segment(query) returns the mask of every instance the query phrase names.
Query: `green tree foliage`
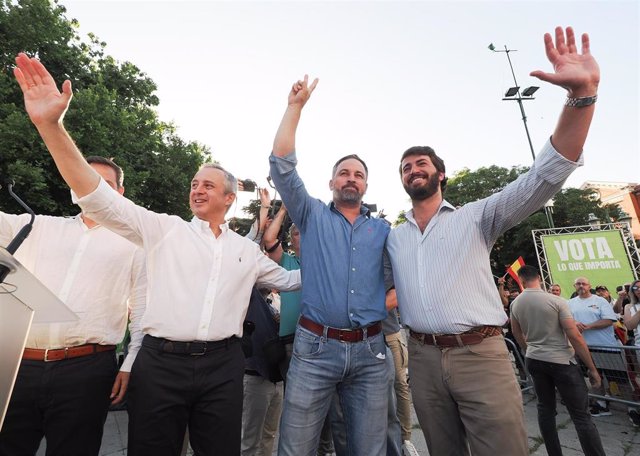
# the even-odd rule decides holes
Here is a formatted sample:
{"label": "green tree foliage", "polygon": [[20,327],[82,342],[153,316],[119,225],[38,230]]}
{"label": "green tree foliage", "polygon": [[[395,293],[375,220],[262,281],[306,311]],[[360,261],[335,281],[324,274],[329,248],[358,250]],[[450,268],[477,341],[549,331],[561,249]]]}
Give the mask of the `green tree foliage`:
{"label": "green tree foliage", "polygon": [[[85,155],[101,155],[114,159],[125,171],[126,195],[137,203],[155,211],[190,217],[188,202],[189,183],[193,175],[209,154],[208,148],[196,142],[187,142],[178,137],[172,124],[160,121],[155,110],[159,102],[154,81],[130,62],[121,63],[105,54],[106,44],[90,33],[87,43],[77,34],[78,21],[67,18],[64,6],[45,0],[0,1],[0,174],[16,180],[16,191],[20,192],[36,212],[58,215],[77,213],[77,208],[71,204],[68,189],[60,177],[35,128],[26,115],[22,95],[12,73],[16,54],[23,51],[42,60],[60,85],[66,78],[72,80],[74,96],[65,119],[65,126]],[[21,211],[13,201],[3,195],[0,199],[0,211],[15,212]]]}
{"label": "green tree foliage", "polygon": [[[475,172],[465,168],[449,178],[445,195],[446,200],[455,206],[460,206],[489,196],[501,190],[529,169],[519,166],[510,169],[496,166],[478,168]],[[493,248],[490,257],[493,273],[497,276],[503,275],[508,267],[521,255],[527,264],[538,265],[537,258],[531,234],[531,230],[548,228],[546,216],[542,208],[498,238]],[[586,225],[590,213],[593,213],[603,221],[610,219],[617,220],[621,217],[621,209],[615,205],[603,205],[598,197],[592,191],[573,188],[562,189],[554,198],[553,216],[555,227]],[[395,225],[406,222],[406,215],[401,211]],[[522,195],[524,200],[528,195]]]}

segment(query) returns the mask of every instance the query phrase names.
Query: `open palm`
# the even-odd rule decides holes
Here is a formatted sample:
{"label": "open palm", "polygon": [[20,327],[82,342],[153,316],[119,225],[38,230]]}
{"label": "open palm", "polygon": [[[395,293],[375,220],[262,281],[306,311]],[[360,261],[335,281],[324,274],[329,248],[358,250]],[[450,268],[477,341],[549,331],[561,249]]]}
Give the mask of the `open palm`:
{"label": "open palm", "polygon": [[71,84],[68,80],[63,83],[62,92],[59,91],[54,80],[44,66],[35,58],[29,58],[25,53],[20,53],[16,59],[17,67],[13,69],[15,77],[24,95],[25,107],[29,116],[34,124],[51,123],[59,122],[63,118],[72,97]]}

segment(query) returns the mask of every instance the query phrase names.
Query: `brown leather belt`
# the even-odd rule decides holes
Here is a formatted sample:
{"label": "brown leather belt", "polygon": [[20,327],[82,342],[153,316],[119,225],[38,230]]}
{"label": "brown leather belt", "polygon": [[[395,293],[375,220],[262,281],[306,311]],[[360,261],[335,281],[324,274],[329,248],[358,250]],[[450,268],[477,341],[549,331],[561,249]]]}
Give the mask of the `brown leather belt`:
{"label": "brown leather belt", "polygon": [[498,326],[481,326],[460,334],[426,334],[415,332],[410,329],[410,336],[422,344],[431,345],[442,348],[462,347],[468,345],[474,345],[480,343],[486,338],[496,336],[502,334],[502,328]]}
{"label": "brown leather belt", "polygon": [[80,357],[108,351],[114,351],[117,347],[114,345],[86,344],[82,345],[57,349],[41,349],[25,348],[23,354],[22,359],[29,360],[43,361],[47,362]]}
{"label": "brown leather belt", "polygon": [[367,338],[372,337],[380,333],[382,326],[380,321],[364,328],[350,329],[341,329],[325,326],[315,322],[303,316],[300,316],[299,321],[300,326],[310,331],[319,336],[323,336],[326,327],[326,333],[328,338],[334,339],[346,342],[359,342]]}

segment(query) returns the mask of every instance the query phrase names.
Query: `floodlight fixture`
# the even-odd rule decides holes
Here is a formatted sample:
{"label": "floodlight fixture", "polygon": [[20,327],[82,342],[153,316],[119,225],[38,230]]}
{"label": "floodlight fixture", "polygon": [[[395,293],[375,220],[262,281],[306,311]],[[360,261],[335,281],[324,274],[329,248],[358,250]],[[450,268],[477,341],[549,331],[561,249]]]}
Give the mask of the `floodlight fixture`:
{"label": "floodlight fixture", "polygon": [[510,87],[507,91],[504,96],[507,97],[511,97],[515,96],[518,92],[519,91],[519,87],[517,86],[515,87]]}
{"label": "floodlight fixture", "polygon": [[531,86],[526,88],[525,88],[523,92],[522,93],[523,96],[528,97],[530,97],[540,88],[536,86]]}

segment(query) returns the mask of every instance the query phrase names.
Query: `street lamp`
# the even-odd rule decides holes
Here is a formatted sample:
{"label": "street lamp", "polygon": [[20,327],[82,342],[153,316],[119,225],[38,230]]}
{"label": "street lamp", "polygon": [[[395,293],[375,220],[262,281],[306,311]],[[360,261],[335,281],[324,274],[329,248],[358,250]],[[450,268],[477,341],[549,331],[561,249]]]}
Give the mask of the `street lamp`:
{"label": "street lamp", "polygon": [[596,230],[600,224],[600,219],[593,213],[589,213],[588,216],[588,222],[591,227],[592,230]]}
{"label": "street lamp", "polygon": [[631,227],[632,223],[632,217],[627,212],[623,211],[619,214],[621,215],[618,221],[624,224],[628,224],[629,227]]}
{"label": "street lamp", "polygon": [[[533,94],[540,88],[536,86],[531,86],[524,89],[521,94],[509,53],[517,51],[518,50],[508,49],[506,45],[504,46],[504,50],[497,50],[492,42],[488,47],[492,52],[502,52],[506,54],[510,67],[514,82],[514,86],[508,89],[504,96],[503,101],[517,101],[519,106],[531,154],[534,161],[536,157],[535,154],[527,124],[527,119],[524,108],[523,101],[528,100],[533,100]],[[545,205],[544,210],[550,228],[554,227],[551,206]]]}
{"label": "street lamp", "polygon": [[545,203],[544,207],[545,211],[545,215],[547,216],[547,221],[550,228],[554,228],[554,222],[552,216],[553,212],[554,202],[552,198]]}

